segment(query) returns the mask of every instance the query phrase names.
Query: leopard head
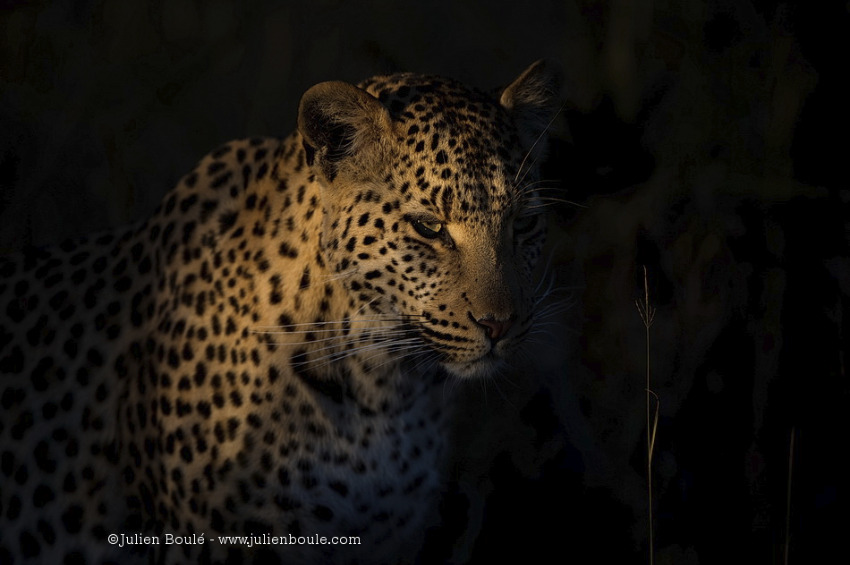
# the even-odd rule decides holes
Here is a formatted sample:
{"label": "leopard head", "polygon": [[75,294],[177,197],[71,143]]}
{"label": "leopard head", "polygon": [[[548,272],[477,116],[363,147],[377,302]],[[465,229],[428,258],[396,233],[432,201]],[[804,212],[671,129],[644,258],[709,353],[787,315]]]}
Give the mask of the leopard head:
{"label": "leopard head", "polygon": [[394,320],[404,320],[407,330],[429,354],[451,373],[461,377],[490,374],[498,369],[531,331],[538,298],[533,274],[545,239],[545,222],[540,203],[538,165],[545,148],[545,132],[553,114],[551,79],[539,61],[494,95],[443,78],[410,74],[373,78],[357,87],[343,82],[326,82],[312,87],[301,99],[298,124],[307,162],[321,188],[324,219],[321,244],[325,260],[362,308]]}

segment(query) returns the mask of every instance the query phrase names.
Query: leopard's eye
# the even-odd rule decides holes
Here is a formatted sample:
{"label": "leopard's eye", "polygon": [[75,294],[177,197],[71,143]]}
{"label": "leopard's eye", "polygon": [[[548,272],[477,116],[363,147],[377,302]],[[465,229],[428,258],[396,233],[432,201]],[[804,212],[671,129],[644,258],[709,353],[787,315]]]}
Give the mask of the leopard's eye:
{"label": "leopard's eye", "polygon": [[522,235],[531,231],[535,228],[537,224],[538,216],[536,215],[531,215],[519,216],[514,220],[513,229],[514,236]]}
{"label": "leopard's eye", "polygon": [[444,223],[434,220],[434,221],[418,219],[414,219],[410,221],[417,233],[423,237],[430,239],[434,239],[442,235],[444,228]]}

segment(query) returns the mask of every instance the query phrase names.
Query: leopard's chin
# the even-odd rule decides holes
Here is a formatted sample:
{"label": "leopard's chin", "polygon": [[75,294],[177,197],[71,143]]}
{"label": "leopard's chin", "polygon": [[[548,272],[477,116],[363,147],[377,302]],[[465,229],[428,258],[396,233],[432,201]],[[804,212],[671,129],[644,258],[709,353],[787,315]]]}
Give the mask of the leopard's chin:
{"label": "leopard's chin", "polygon": [[472,379],[489,378],[497,376],[505,372],[508,366],[506,361],[491,350],[486,354],[479,358],[471,361],[443,361],[442,364],[448,373],[462,379]]}

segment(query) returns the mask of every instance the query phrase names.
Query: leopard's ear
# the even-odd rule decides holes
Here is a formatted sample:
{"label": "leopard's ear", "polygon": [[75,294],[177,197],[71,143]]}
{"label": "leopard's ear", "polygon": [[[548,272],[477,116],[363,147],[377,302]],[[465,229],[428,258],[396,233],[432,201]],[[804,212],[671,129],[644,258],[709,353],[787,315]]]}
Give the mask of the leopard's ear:
{"label": "leopard's ear", "polygon": [[302,138],[308,164],[323,175],[328,183],[332,183],[339,173],[346,168],[346,163],[353,163],[359,171],[368,170],[383,156],[382,141],[386,139],[392,127],[391,119],[388,111],[378,100],[366,92],[348,83],[334,81],[320,83],[308,89],[301,99],[297,123]]}
{"label": "leopard's ear", "polygon": [[501,92],[500,104],[511,113],[518,127],[524,147],[528,150],[542,151],[545,144],[546,131],[555,115],[556,99],[556,90],[554,76],[547,70],[543,60],[538,60],[530,66],[517,78]]}

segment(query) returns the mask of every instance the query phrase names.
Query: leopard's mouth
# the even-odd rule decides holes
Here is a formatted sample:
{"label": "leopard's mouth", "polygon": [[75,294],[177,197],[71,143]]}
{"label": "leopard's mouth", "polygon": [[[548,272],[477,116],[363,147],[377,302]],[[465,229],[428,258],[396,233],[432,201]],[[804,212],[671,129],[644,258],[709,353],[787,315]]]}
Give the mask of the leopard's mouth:
{"label": "leopard's mouth", "polygon": [[433,359],[449,373],[460,378],[484,378],[496,376],[505,372],[510,365],[509,360],[518,347],[522,344],[527,334],[527,328],[523,328],[495,342],[483,335],[458,334],[436,331],[430,327],[420,324],[417,328],[419,338],[425,347],[434,355]]}
{"label": "leopard's mouth", "polygon": [[502,373],[508,366],[506,359],[497,352],[496,348],[491,348],[486,353],[479,357],[471,360],[453,360],[447,359],[442,361],[443,367],[451,374],[461,378],[487,378],[496,376]]}

